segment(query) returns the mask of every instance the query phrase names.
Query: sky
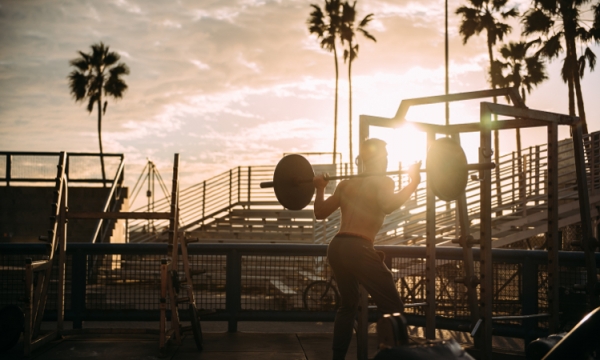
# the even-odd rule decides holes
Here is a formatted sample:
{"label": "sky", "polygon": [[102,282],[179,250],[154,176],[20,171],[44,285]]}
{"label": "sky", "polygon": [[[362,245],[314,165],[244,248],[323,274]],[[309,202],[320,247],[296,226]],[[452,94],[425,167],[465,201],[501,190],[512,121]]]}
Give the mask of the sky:
{"label": "sky", "polygon": [[[72,70],[68,61],[78,56],[78,51],[90,52],[90,45],[102,41],[121,56],[132,72],[123,78],[129,86],[122,100],[109,100],[102,131],[104,152],[126,154],[126,183],[132,187],[148,158],[154,162],[167,182],[170,177],[174,153],[181,153],[183,188],[238,166],[275,165],[284,153],[333,151],[334,56],[320,48],[315,37],[309,34],[306,23],[312,0],[200,0],[190,1],[126,0],[104,1],[0,1],[0,149],[6,151],[49,151],[98,152],[97,113],[88,114],[85,103],[75,103],[69,92],[67,76]],[[354,156],[357,152],[359,114],[393,117],[402,99],[444,94],[444,0],[359,0],[356,6],[359,19],[372,12],[374,20],[367,27],[377,42],[359,36],[359,57],[352,63]],[[449,0],[450,93],[489,89],[485,74],[489,62],[484,36],[474,36],[464,45],[458,31],[460,19],[454,12],[463,2]],[[538,110],[567,113],[567,88],[560,78],[561,59],[548,64],[549,79],[527,96],[527,106]],[[413,162],[425,157],[425,134],[376,128],[371,134],[388,140],[391,164]],[[600,130],[600,71],[586,72],[582,84],[590,132]],[[340,58],[338,147],[344,161],[348,161],[348,88],[347,67]],[[451,123],[478,122],[479,100],[451,104]],[[409,112],[407,120],[444,124],[444,106],[423,106]],[[527,146],[545,143],[545,129],[524,130],[523,145]],[[501,132],[501,154],[515,150],[514,131]],[[468,158],[476,161],[478,138],[466,136],[462,141]],[[530,5],[529,1],[508,2],[523,13]],[[521,39],[517,20],[508,41]],[[568,129],[560,128],[561,138],[568,136]],[[600,56],[600,45],[591,47]]]}

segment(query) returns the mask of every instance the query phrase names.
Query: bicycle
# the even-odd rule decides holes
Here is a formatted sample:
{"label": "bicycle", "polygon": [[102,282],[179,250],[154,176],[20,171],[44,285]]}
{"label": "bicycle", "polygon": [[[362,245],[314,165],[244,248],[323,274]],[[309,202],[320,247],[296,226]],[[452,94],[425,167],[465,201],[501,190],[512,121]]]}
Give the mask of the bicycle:
{"label": "bicycle", "polygon": [[327,280],[317,280],[310,283],[303,292],[303,304],[305,309],[307,310],[330,311],[335,310],[339,307],[340,297],[337,287],[334,283],[334,277],[332,276]]}

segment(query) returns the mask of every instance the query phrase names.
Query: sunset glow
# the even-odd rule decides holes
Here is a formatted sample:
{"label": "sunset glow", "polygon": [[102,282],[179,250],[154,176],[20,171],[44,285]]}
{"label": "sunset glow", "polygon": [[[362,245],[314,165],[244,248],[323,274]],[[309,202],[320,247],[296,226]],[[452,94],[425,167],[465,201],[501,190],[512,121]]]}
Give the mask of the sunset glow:
{"label": "sunset glow", "polygon": [[[182,177],[183,186],[190,185],[237,166],[275,164],[284,152],[333,152],[335,80],[333,55],[319,47],[317,39],[309,33],[306,23],[310,10],[309,2],[298,0],[278,2],[248,1],[189,1],[176,2],[126,0],[115,2],[88,3],[54,2],[0,2],[0,140],[3,150],[98,152],[96,114],[88,114],[83,104],[74,102],[68,90],[69,61],[78,55],[77,51],[88,51],[91,44],[102,41],[119,53],[132,72],[125,80],[129,87],[122,99],[110,102],[101,128],[105,152],[126,154],[127,174],[138,175],[149,157],[168,178],[173,154],[178,152],[186,165]],[[358,153],[358,118],[363,114],[393,118],[402,99],[444,94],[443,5],[437,0],[415,2],[359,0],[356,7],[360,17],[373,12],[374,19],[369,30],[376,38],[377,43],[359,37],[360,51],[352,66],[352,123],[354,156]],[[452,13],[462,4],[459,0],[449,2],[450,62],[450,93],[487,89],[488,56],[484,36],[474,37],[464,46],[458,31],[460,18]],[[404,128],[396,130],[373,129],[371,133],[389,142],[390,167],[425,159],[425,134]],[[527,97],[527,104],[530,108],[567,113],[567,88],[560,78],[561,61],[556,60],[548,66],[549,79]],[[345,162],[349,160],[349,95],[347,67],[340,54],[339,65],[337,148]],[[600,102],[594,101],[600,93],[600,71],[587,71],[582,82],[590,132],[600,129]],[[406,120],[444,124],[443,104],[411,108]],[[479,102],[451,103],[451,123],[479,121]],[[476,160],[478,140],[467,137],[462,142],[469,161]],[[501,139],[501,153],[514,150],[514,133],[507,132]],[[524,147],[544,142],[545,134],[533,131],[524,138]],[[520,39],[520,24],[515,21],[510,39]],[[593,45],[592,49],[600,55],[600,47]],[[528,4],[516,4],[524,11]],[[568,131],[562,130],[560,137],[568,136]]]}

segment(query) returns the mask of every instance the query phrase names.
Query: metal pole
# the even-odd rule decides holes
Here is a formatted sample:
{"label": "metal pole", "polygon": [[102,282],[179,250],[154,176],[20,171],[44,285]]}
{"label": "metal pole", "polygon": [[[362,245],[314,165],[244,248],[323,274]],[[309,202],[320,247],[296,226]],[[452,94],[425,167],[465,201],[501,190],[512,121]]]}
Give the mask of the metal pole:
{"label": "metal pole", "polygon": [[[448,0],[446,0],[445,3],[445,95],[449,95],[449,52],[448,29]],[[450,119],[449,102],[445,101],[445,124],[448,125],[450,124]]]}
{"label": "metal pole", "polygon": [[547,158],[548,178],[548,216],[547,241],[548,263],[547,267],[548,275],[548,301],[549,311],[551,315],[550,322],[550,333],[555,333],[559,327],[559,273],[558,250],[558,234],[559,218],[558,209],[559,205],[558,182],[558,125],[554,123],[548,126],[547,130],[548,152]]}
{"label": "metal pole", "polygon": [[7,187],[10,187],[11,175],[12,159],[12,155],[7,155],[6,158],[6,181]]}
{"label": "metal pole", "polygon": [[[436,243],[436,234],[435,230],[436,222],[436,212],[435,207],[436,199],[430,184],[431,182],[427,178],[426,213],[426,297],[427,307],[425,308],[426,324],[425,334],[427,339],[435,339],[435,312],[436,308],[435,299],[436,287],[435,289],[436,261],[435,247]],[[435,133],[429,131],[427,140],[429,148],[435,140]]]}
{"label": "metal pole", "polygon": [[251,197],[251,168],[252,167],[248,166],[248,172],[247,189],[248,187],[247,194],[247,199],[248,205],[247,203],[248,209],[250,209]]}
{"label": "metal pole", "polygon": [[[481,330],[478,334],[481,346],[481,355],[484,360],[492,360],[492,317],[493,295],[493,274],[491,244],[491,170],[480,170],[480,177],[481,181],[480,190],[480,211],[481,215],[480,224],[480,311]],[[480,112],[481,131],[480,134],[480,146],[479,163],[490,163],[493,152],[492,147],[491,120],[491,112],[482,102]]]}
{"label": "metal pole", "polygon": [[586,262],[587,278],[586,289],[590,300],[591,310],[599,306],[600,301],[598,297],[597,281],[597,270],[595,260],[595,252],[597,245],[597,241],[593,238],[591,221],[588,189],[586,172],[582,130],[579,121],[573,128],[573,140],[576,170],[577,172],[577,184],[579,199],[582,233],[581,246],[584,250]]}

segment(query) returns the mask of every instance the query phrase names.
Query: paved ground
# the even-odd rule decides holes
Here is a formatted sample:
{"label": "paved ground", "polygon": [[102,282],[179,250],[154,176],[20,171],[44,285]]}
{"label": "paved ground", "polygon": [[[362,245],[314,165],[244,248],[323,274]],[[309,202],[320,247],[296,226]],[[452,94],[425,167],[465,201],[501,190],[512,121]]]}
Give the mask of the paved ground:
{"label": "paved ground", "polygon": [[[57,360],[103,359],[118,360],[125,359],[138,360],[162,359],[183,360],[191,359],[202,360],[206,359],[233,360],[241,359],[286,360],[320,360],[331,359],[332,323],[251,322],[239,322],[237,333],[226,333],[226,323],[212,322],[203,322],[204,349],[199,353],[190,333],[184,336],[182,344],[171,346],[166,354],[161,354],[158,350],[158,335],[142,333],[144,329],[150,329],[154,331],[158,328],[158,324],[144,322],[138,323],[126,323],[131,332],[123,334],[106,334],[118,324],[118,331],[122,332],[124,323],[109,323],[97,322],[83,324],[86,329],[98,329],[98,333],[69,335],[60,340],[53,342],[34,352],[30,359]],[[22,342],[5,354],[1,354],[0,358],[10,360],[22,358]],[[373,358],[377,351],[376,335],[372,327],[369,336],[369,358]],[[354,338],[346,359],[356,359],[356,343]],[[52,328],[53,324],[44,323],[43,329]],[[448,338],[448,334],[440,334],[440,338]],[[419,330],[414,330],[414,334],[418,335]]]}

